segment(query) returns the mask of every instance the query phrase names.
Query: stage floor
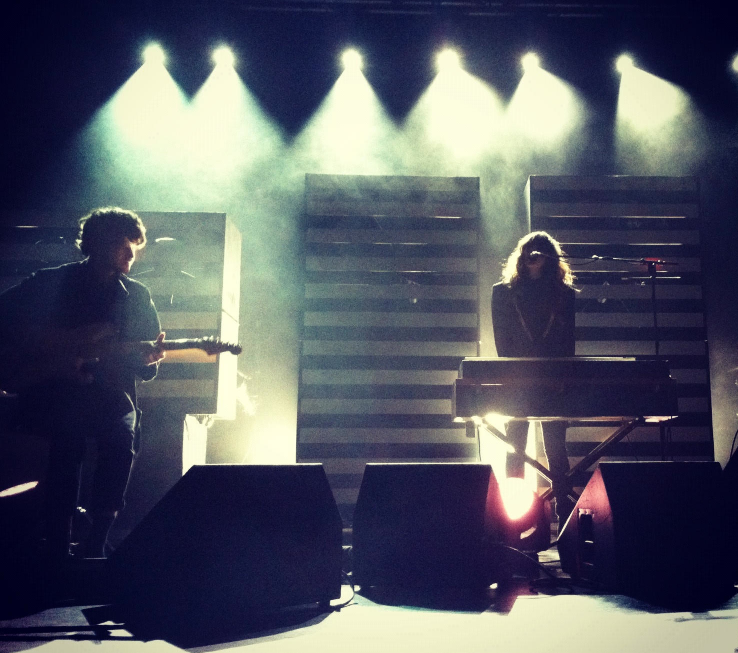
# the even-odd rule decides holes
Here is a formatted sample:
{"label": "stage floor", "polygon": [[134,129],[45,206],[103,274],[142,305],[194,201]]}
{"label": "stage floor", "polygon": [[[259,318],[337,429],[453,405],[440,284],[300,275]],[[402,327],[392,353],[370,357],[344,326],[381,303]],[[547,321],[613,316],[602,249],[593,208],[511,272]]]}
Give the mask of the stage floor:
{"label": "stage floor", "polygon": [[[71,605],[52,607],[0,621],[0,652],[40,649],[47,653],[59,651],[102,650],[130,652],[191,650],[200,652],[243,649],[248,651],[311,653],[424,651],[502,652],[631,653],[733,653],[738,651],[738,595],[704,612],[677,612],[620,595],[602,593],[570,583],[560,571],[555,552],[541,555],[541,561],[558,580],[543,572],[531,578],[516,577],[506,588],[490,588],[486,593],[474,595],[411,595],[398,592],[356,594],[346,607],[320,615],[315,608],[289,611],[275,620],[211,632],[201,626],[170,634],[126,626],[109,606]],[[352,599],[352,589],[344,584],[341,599],[333,602],[337,606]]]}

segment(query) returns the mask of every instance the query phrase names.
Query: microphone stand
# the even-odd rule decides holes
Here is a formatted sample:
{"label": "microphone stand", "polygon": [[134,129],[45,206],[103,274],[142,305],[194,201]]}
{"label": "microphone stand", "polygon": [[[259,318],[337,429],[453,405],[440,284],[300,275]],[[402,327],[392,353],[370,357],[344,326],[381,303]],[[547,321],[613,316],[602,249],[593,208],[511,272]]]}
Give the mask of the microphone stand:
{"label": "microphone stand", "polygon": [[[679,265],[675,262],[670,262],[658,259],[653,260],[644,258],[637,259],[633,258],[624,258],[593,255],[591,260],[602,260],[624,262],[643,265],[647,266],[651,289],[651,299],[654,329],[655,351],[656,357],[660,357],[660,344],[657,311],[656,290],[657,270],[657,266],[662,265]],[[634,280],[638,280],[638,277],[633,277]]]}
{"label": "microphone stand", "polygon": [[[592,260],[606,260],[624,262],[643,265],[647,266],[651,289],[651,299],[654,330],[655,352],[656,357],[660,358],[660,344],[657,313],[656,289],[657,271],[658,265],[679,265],[675,262],[670,262],[658,259],[652,260],[642,258],[638,259],[632,258],[623,258],[592,255]],[[669,447],[671,440],[671,431],[669,426],[663,422],[659,422],[659,436],[661,447],[661,456],[662,460],[669,460]],[[635,280],[644,279],[637,277],[631,277]]]}

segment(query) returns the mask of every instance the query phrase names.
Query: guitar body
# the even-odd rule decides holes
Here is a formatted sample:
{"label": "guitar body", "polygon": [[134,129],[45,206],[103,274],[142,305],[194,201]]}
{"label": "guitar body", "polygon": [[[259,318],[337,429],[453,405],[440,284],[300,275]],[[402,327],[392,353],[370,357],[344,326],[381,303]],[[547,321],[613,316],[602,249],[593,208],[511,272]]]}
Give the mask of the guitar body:
{"label": "guitar body", "polygon": [[108,378],[113,377],[127,365],[138,358],[137,354],[157,348],[164,351],[199,350],[209,356],[227,352],[237,355],[243,351],[240,345],[221,341],[213,337],[156,341],[117,342],[115,328],[110,323],[97,323],[68,331],[58,330],[45,332],[41,335],[29,337],[25,343],[6,344],[0,348],[0,354],[5,362],[0,373],[0,391],[7,393],[16,393],[32,386],[55,380],[61,380],[79,383],[90,383],[101,373]]}

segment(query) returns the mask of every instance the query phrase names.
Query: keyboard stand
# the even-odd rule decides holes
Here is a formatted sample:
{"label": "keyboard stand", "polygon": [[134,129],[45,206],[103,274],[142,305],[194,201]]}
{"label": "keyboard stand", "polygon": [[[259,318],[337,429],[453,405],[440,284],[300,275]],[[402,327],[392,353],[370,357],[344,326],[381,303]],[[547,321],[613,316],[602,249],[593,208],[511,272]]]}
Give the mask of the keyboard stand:
{"label": "keyboard stand", "polygon": [[[551,487],[542,493],[541,498],[547,500],[552,498],[555,486],[564,484],[571,488],[572,481],[580,472],[584,471],[600,458],[606,454],[607,450],[620,441],[635,429],[646,422],[645,417],[625,417],[621,418],[605,418],[601,420],[589,419],[564,419],[570,427],[577,426],[602,426],[616,421],[620,424],[614,432],[605,440],[598,445],[564,475],[555,474],[543,465],[523,452],[517,452],[524,460],[529,465],[540,475],[550,483]],[[505,434],[493,426],[485,423],[477,423],[477,429],[482,428],[495,437],[512,448],[515,448]],[[516,421],[548,421],[539,417]],[[579,498],[573,490],[569,497],[575,501]]]}

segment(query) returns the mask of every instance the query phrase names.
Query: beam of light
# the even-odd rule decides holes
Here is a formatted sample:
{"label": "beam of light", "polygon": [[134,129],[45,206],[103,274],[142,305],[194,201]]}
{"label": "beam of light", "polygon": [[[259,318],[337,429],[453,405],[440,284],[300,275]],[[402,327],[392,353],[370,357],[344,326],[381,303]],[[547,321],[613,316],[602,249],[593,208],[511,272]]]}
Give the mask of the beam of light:
{"label": "beam of light", "polygon": [[436,61],[436,66],[439,73],[455,72],[461,69],[461,56],[457,51],[450,48],[446,48],[437,54]]}
{"label": "beam of light", "polygon": [[615,68],[621,75],[631,70],[635,67],[635,63],[633,59],[630,55],[624,54],[618,57],[615,63]]}
{"label": "beam of light", "polygon": [[213,206],[223,206],[223,197],[240,198],[249,184],[265,185],[269,179],[259,177],[258,168],[269,158],[283,153],[284,145],[281,133],[268,118],[233,67],[219,64],[213,70],[191,102],[186,131],[182,136],[188,163],[186,170],[189,181],[189,191]]}
{"label": "beam of light", "polygon": [[0,492],[0,498],[5,498],[10,496],[14,496],[34,489],[38,485],[38,481],[32,481],[5,489]]}
{"label": "beam of light", "polygon": [[523,68],[524,72],[529,72],[535,69],[540,67],[540,59],[537,54],[531,52],[524,55],[521,60],[521,64]]}
{"label": "beam of light", "polygon": [[363,68],[363,59],[360,53],[355,49],[346,49],[341,56],[341,61],[344,69],[348,71],[361,71]]}
{"label": "beam of light", "polygon": [[[616,149],[622,164],[631,172],[667,174],[684,174],[689,171],[690,162],[695,161],[706,146],[707,138],[701,118],[694,108],[688,95],[676,85],[636,67],[630,67],[623,72],[620,81],[615,130]],[[675,151],[680,153],[679,157],[672,156]]]}
{"label": "beam of light", "polygon": [[550,73],[537,66],[526,70],[507,108],[508,123],[512,132],[527,137],[536,145],[551,146],[560,144],[581,122],[585,113],[583,106],[571,88],[564,82]]}
{"label": "beam of light", "polygon": [[217,66],[233,67],[235,64],[235,55],[229,47],[225,46],[220,46],[213,51],[212,58],[214,62]]}
{"label": "beam of light", "polygon": [[498,93],[484,82],[458,67],[448,67],[442,68],[408,115],[403,130],[416,145],[415,152],[418,158],[418,165],[427,166],[429,174],[438,174],[445,169],[458,172],[458,164],[469,166],[469,170],[491,148],[500,142],[504,119],[503,103]]}
{"label": "beam of light", "polygon": [[342,72],[335,84],[304,128],[294,141],[292,151],[296,174],[304,174],[305,170],[328,173],[359,174],[387,174],[395,170],[401,138],[394,123],[384,110],[374,92],[361,71],[357,69],[347,69]]}
{"label": "beam of light", "polygon": [[731,63],[731,68],[733,72],[738,73],[738,55],[735,55]]}

